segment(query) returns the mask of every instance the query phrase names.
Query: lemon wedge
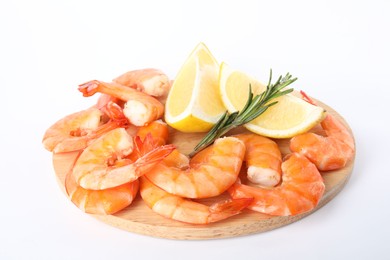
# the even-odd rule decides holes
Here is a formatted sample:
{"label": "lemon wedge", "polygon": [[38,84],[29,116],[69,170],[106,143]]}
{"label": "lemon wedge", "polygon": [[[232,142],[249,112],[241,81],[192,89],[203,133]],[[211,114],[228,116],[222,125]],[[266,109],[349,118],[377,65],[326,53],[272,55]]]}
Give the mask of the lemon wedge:
{"label": "lemon wedge", "polygon": [[[298,134],[306,132],[320,122],[325,117],[325,111],[322,107],[315,106],[291,94],[288,94],[277,98],[271,101],[278,101],[278,103],[268,108],[265,112],[255,119],[245,125],[245,128],[257,134],[273,138],[289,138]],[[248,98],[249,92],[249,84],[251,84],[252,92],[256,95],[262,93],[267,87],[254,78],[240,71],[232,69],[226,63],[222,63],[220,69],[220,92],[222,101],[227,110],[231,113],[242,110]]]}
{"label": "lemon wedge", "polygon": [[226,110],[221,100],[219,93],[219,65],[204,43],[201,43],[196,46],[179,71],[177,76],[172,86],[168,95],[165,107],[165,120],[167,124],[176,129],[183,132],[208,132]]}

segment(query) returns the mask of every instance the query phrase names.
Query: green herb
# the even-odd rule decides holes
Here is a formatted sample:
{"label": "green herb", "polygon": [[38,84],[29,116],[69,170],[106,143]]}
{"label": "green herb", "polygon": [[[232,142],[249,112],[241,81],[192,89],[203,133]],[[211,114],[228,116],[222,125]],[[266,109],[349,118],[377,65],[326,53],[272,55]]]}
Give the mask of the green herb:
{"label": "green herb", "polygon": [[277,100],[271,103],[270,101],[293,91],[293,89],[282,90],[298,79],[293,77],[288,73],[284,77],[280,76],[275,84],[271,84],[272,76],[272,70],[271,70],[268,84],[265,91],[258,95],[254,96],[251,86],[249,84],[249,97],[243,109],[230,114],[226,111],[214,126],[198,144],[189,155],[191,157],[200,151],[212,144],[215,140],[234,128],[246,124],[259,116],[269,108],[277,103]]}

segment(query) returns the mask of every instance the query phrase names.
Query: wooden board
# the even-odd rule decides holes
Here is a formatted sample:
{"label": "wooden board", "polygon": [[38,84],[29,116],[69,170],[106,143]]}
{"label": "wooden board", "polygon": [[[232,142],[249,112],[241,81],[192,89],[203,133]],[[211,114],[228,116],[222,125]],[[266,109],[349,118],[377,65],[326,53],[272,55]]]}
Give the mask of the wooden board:
{"label": "wooden board", "polygon": [[[309,215],[326,204],[340,192],[348,180],[353,170],[354,159],[347,166],[340,170],[327,172],[322,173],[325,181],[326,189],[324,195],[315,209],[309,212],[295,216],[281,217],[275,217],[247,210],[240,214],[225,220],[219,222],[206,225],[194,225],[183,223],[165,218],[155,213],[145,205],[139,195],[130,206],[119,212],[113,215],[102,216],[90,214],[103,222],[121,229],[136,233],[157,237],[186,240],[212,239],[241,236],[268,231],[292,223]],[[66,174],[69,172],[76,157],[77,153],[54,154],[53,159],[54,168],[60,187],[65,193],[64,182]],[[185,153],[189,153],[198,142],[204,134],[186,134],[172,130],[170,136],[170,142],[176,145],[181,152]],[[283,139],[281,140],[274,140],[278,143],[283,155],[289,153],[289,139]],[[344,119],[335,111],[331,108],[320,102],[319,102],[327,111],[337,117],[348,126]],[[317,127],[311,130],[314,132],[321,132],[321,128]],[[247,131],[241,128],[236,130],[232,133]],[[202,202],[208,203],[219,198],[215,198],[210,201],[210,199]]]}

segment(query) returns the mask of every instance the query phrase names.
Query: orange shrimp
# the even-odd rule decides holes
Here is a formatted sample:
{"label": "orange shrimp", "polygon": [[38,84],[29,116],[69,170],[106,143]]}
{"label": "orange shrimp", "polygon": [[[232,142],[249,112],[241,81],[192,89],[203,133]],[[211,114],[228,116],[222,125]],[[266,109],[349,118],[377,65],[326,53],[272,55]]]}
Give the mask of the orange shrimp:
{"label": "orange shrimp", "polygon": [[[169,193],[155,185],[145,177],[141,176],[141,181],[140,194],[145,203],[156,213],[171,219],[193,224],[205,224],[218,221],[238,214],[252,202],[252,198],[248,198],[232,200],[231,199],[218,202],[210,206],[207,206]],[[141,128],[137,135],[142,139],[147,140],[147,135],[152,134],[154,139],[161,141],[150,144],[153,146],[158,146],[165,143],[168,139],[168,128],[166,124],[159,121],[155,121],[153,126],[150,126]],[[176,150],[175,150],[163,160],[166,167],[174,167],[177,169],[183,169],[188,167],[188,158]],[[149,149],[152,147],[146,145],[144,140],[144,149]],[[142,152],[146,152],[149,150],[145,150]]]}
{"label": "orange shrimp", "polygon": [[[329,113],[321,123],[321,127],[325,130],[326,136],[323,136],[312,133],[306,133],[293,137],[290,142],[290,149],[291,151],[300,153],[304,155],[317,166],[318,169],[322,171],[326,171],[339,169],[345,166],[354,156],[355,148],[353,137],[345,126],[338,120]],[[303,92],[301,92],[305,100],[314,105],[316,103]]]}
{"label": "orange shrimp", "polygon": [[147,68],[149,69],[145,69],[135,70],[129,71],[114,79],[113,82],[129,87],[133,88],[152,96],[159,97],[167,95],[170,87],[171,86],[169,78],[161,71],[157,69],[151,68]]}
{"label": "orange shrimp", "polygon": [[74,204],[82,210],[87,213],[104,215],[113,214],[125,208],[130,205],[136,196],[139,188],[139,181],[137,180],[120,185],[119,186],[102,190],[88,190],[83,188],[77,184],[72,174],[67,174],[66,178],[65,183],[66,190],[69,197]]}
{"label": "orange shrimp", "polygon": [[264,186],[269,186],[271,187],[276,185],[280,182],[281,176],[281,168],[282,156],[278,146],[275,142],[268,138],[254,134],[241,134],[233,136],[244,142],[246,148],[245,159],[246,165],[248,169],[247,174],[248,179],[253,183],[258,184]]}
{"label": "orange shrimp", "polygon": [[[104,215],[113,214],[129,206],[135,198],[139,188],[139,179],[114,187],[101,190],[91,190],[85,189],[78,185],[71,172],[66,176],[65,183],[65,187],[71,201],[82,210],[87,213]],[[134,137],[134,141],[137,145],[131,154],[128,158],[134,161],[156,148],[157,146],[164,145],[166,140],[168,139],[168,129],[167,125],[159,121],[155,121],[147,126],[139,128],[137,134],[141,139]],[[125,165],[127,161],[123,160],[123,164]],[[119,166],[118,162],[115,166]]]}
{"label": "orange shrimp", "polygon": [[[142,69],[140,70],[135,70],[127,72],[116,78],[112,81],[115,83],[138,90],[152,96],[156,97],[162,104],[165,100],[173,81],[170,81],[166,75],[162,71],[155,69]],[[97,108],[98,108],[105,112],[105,108],[108,103],[112,102],[116,103],[122,107],[124,106],[125,102],[116,97],[106,94],[102,93],[97,102]]]}
{"label": "orange shrimp", "polygon": [[244,209],[252,202],[252,198],[230,199],[215,203],[209,206],[183,198],[179,196],[173,195],[167,192],[155,185],[144,176],[140,178],[141,183],[140,188],[140,193],[143,200],[154,212],[168,218],[183,222],[194,224],[206,224],[222,220],[240,213]]}
{"label": "orange shrimp", "polygon": [[202,151],[192,158],[187,168],[183,169],[170,164],[175,163],[169,157],[163,160],[146,174],[148,179],[161,188],[169,193],[183,197],[190,198],[202,198],[216,196],[227,190],[236,180],[240,170],[245,153],[245,146],[239,139],[232,137],[221,138],[216,140],[213,145]]}
{"label": "orange shrimp", "polygon": [[124,106],[123,112],[131,124],[138,126],[143,126],[153,121],[161,118],[164,112],[164,105],[159,101],[153,97],[149,95],[131,88],[122,85],[114,82],[110,83],[103,82],[101,81],[93,80],[82,84],[79,87],[79,91],[83,93],[84,96],[91,96],[97,92],[100,92],[111,96],[117,98],[126,102]]}
{"label": "orange shrimp", "polygon": [[127,156],[132,153],[134,145],[132,137],[122,128],[117,128],[105,134],[97,139],[92,143],[82,152],[74,166],[72,173],[77,184],[86,189],[99,190],[115,187],[135,180],[145,173],[158,163],[176,148],[172,145],[160,146],[139,158],[134,162],[130,160]]}
{"label": "orange shrimp", "polygon": [[110,130],[120,127],[128,127],[128,120],[124,116],[121,109],[117,104],[111,102],[106,105],[106,111],[109,117],[107,120],[104,120],[102,111],[95,107],[80,111],[67,116],[54,123],[45,133],[42,141],[44,146],[46,149],[55,153],[68,152],[81,150],[87,147],[92,141]]}
{"label": "orange shrimp", "polygon": [[102,113],[99,109],[93,108],[88,109],[80,111],[69,115],[61,119],[55,123],[49,128],[45,132],[42,142],[46,149],[55,153],[73,151],[84,149],[87,145],[93,132],[98,128],[101,123],[101,119]]}
{"label": "orange shrimp", "polygon": [[324,193],[325,187],[322,177],[315,165],[304,156],[298,153],[294,153],[287,156],[287,159],[281,164],[282,172],[282,181],[279,186],[271,188],[253,187],[236,182],[228,191],[233,198],[253,198],[254,200],[247,208],[266,214],[281,216],[295,215],[310,211],[315,208]]}

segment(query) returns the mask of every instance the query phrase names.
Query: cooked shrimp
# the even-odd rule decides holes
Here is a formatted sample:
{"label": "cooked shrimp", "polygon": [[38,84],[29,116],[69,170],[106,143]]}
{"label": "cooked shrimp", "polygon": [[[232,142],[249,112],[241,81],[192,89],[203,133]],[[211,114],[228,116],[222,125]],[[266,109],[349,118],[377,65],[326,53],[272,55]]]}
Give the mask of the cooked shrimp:
{"label": "cooked shrimp", "polygon": [[202,151],[192,158],[188,168],[184,169],[175,167],[173,160],[163,160],[147,173],[147,178],[162,189],[172,194],[188,198],[202,198],[216,196],[227,190],[236,180],[240,170],[245,153],[245,146],[239,139],[232,137],[221,138],[216,140],[213,145]]}
{"label": "cooked shrimp", "polygon": [[125,208],[130,205],[136,196],[139,188],[139,181],[137,180],[120,185],[119,186],[102,190],[88,190],[83,188],[77,184],[72,174],[67,174],[66,178],[65,183],[66,190],[69,197],[74,204],[82,210],[87,213],[94,214],[99,214],[104,215],[113,214]]}
{"label": "cooked shrimp", "polygon": [[[130,87],[147,94],[156,97],[160,102],[165,99],[169,91],[170,87],[173,83],[168,78],[162,71],[155,69],[143,69],[137,70],[130,71],[114,79],[113,82],[123,85],[123,86]],[[102,93],[97,102],[97,107],[102,110],[104,110],[104,108],[109,102],[113,102],[118,104],[123,107],[125,102],[116,97]]]}
{"label": "cooked shrimp", "polygon": [[72,173],[78,185],[86,189],[100,190],[118,186],[137,179],[155,165],[168,155],[174,150],[174,145],[161,146],[139,158],[134,162],[126,157],[133,151],[133,138],[122,128],[117,128],[105,134],[97,139],[84,150],[79,157],[73,169]]}
{"label": "cooked shrimp", "polygon": [[[66,175],[65,184],[66,190],[72,202],[84,212],[94,214],[113,214],[125,208],[130,205],[136,196],[139,186],[139,181],[137,180],[114,187],[101,190],[91,190],[85,189],[78,185],[74,178],[72,172]],[[136,134],[142,139],[134,138],[137,145],[129,157],[131,160],[135,161],[140,157],[156,148],[157,146],[164,145],[166,140],[168,139],[168,129],[167,125],[159,121],[155,121],[147,126],[141,127]],[[148,146],[150,142],[153,146]],[[119,166],[117,162],[115,166]],[[125,160],[122,161],[126,164]]]}
{"label": "cooked shrimp", "polygon": [[252,198],[230,199],[215,203],[209,206],[183,198],[179,196],[173,195],[167,192],[155,185],[144,176],[141,177],[140,193],[143,200],[154,212],[168,218],[192,224],[206,224],[222,220],[240,213],[244,209],[252,202]]}
{"label": "cooked shrimp", "polygon": [[282,216],[295,215],[312,210],[319,202],[325,190],[325,186],[321,175],[315,165],[304,156],[298,153],[294,153],[287,156],[287,159],[283,162],[281,167],[283,172],[281,185],[272,188],[254,187],[245,185],[237,182],[228,190],[232,198],[254,198],[254,201],[247,207],[255,211],[272,215]]}
{"label": "cooked shrimp", "polygon": [[46,149],[55,153],[74,151],[83,149],[86,147],[101,123],[102,112],[96,108],[91,108],[89,109],[80,111],[67,116],[54,123],[45,133],[43,139],[43,144]]}
{"label": "cooked shrimp", "polygon": [[[343,167],[354,157],[355,147],[353,137],[345,126],[338,120],[329,113],[321,123],[321,127],[325,130],[326,136],[323,136],[312,133],[306,133],[293,137],[290,142],[290,149],[291,151],[300,153],[304,155],[317,166],[318,169],[322,171],[335,170]],[[304,99],[310,103],[315,104],[304,92],[301,92],[304,97]]]}
{"label": "cooked shrimp", "polygon": [[92,141],[110,130],[120,127],[129,127],[129,123],[127,119],[124,115],[121,108],[116,103],[110,102],[105,106],[105,113],[109,116],[104,120],[102,111],[94,107],[67,116],[58,121],[47,130],[43,138],[43,143],[46,149],[55,153],[77,151],[86,148]]}
{"label": "cooked shrimp", "polygon": [[273,186],[277,185],[280,181],[281,177],[281,170],[280,166],[282,161],[282,156],[278,146],[275,142],[268,138],[254,134],[240,134],[234,136],[244,142],[246,147],[245,160],[247,168],[247,177],[252,183],[259,184],[263,186]]}
{"label": "cooked shrimp", "polygon": [[168,92],[171,85],[168,77],[161,71],[157,69],[151,68],[147,68],[149,69],[144,69],[129,71],[114,79],[113,81],[122,85],[136,89],[152,96],[159,97],[167,95]]}
{"label": "cooked shrimp", "polygon": [[117,98],[126,102],[123,111],[125,115],[131,124],[138,126],[142,126],[147,124],[162,117],[164,110],[163,104],[153,97],[149,95],[131,88],[113,82],[111,83],[102,82],[101,81],[94,80],[83,84],[79,85],[79,91],[83,93],[84,96],[91,96],[97,92],[100,92],[111,96]]}

